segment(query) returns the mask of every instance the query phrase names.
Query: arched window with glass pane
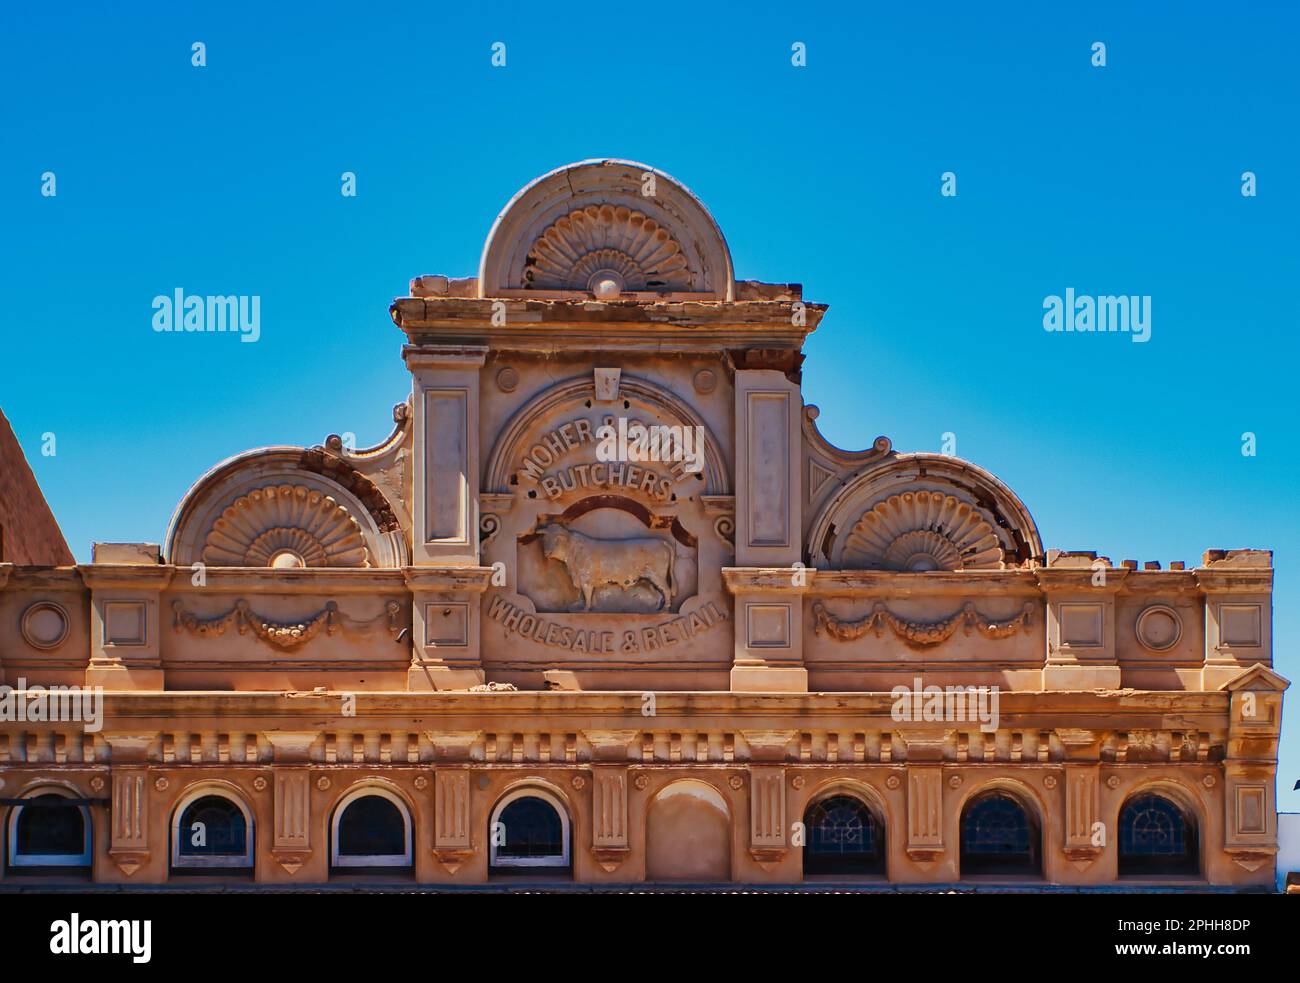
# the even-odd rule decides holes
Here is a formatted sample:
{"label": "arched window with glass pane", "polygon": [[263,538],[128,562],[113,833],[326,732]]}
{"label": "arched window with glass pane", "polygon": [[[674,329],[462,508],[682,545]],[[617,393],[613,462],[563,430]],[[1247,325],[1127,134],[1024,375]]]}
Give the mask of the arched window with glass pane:
{"label": "arched window with glass pane", "polygon": [[566,810],[552,795],[537,789],[524,789],[507,796],[499,802],[493,812],[489,830],[490,866],[495,869],[566,868],[570,863],[569,822]]}
{"label": "arched window with glass pane", "polygon": [[1190,814],[1167,797],[1153,793],[1143,793],[1128,799],[1121,810],[1119,824],[1119,874],[1123,876],[1196,875],[1199,870],[1198,838],[1195,824]]}
{"label": "arched window with glass pane", "polygon": [[960,863],[962,876],[988,874],[1040,875],[1041,871],[1040,846],[1040,832],[1035,816],[1017,798],[1006,792],[997,791],[981,794],[967,804],[962,813],[960,835]]}
{"label": "arched window with glass pane", "polygon": [[195,792],[182,800],[173,812],[172,839],[172,865],[177,868],[203,870],[236,869],[251,869],[253,865],[253,822],[251,814],[243,804],[227,795],[208,790]]}
{"label": "arched window with glass pane", "polygon": [[42,789],[23,797],[28,801],[10,809],[7,834],[9,865],[14,868],[88,868],[91,863],[91,823],[89,814],[85,807],[74,802],[72,793],[62,789]]}
{"label": "arched window with glass pane", "polygon": [[408,867],[412,865],[412,830],[410,815],[405,803],[394,793],[382,788],[368,787],[357,790],[344,798],[334,812],[331,833],[331,864],[340,868]]}
{"label": "arched window with glass pane", "polygon": [[846,794],[835,794],[812,804],[804,815],[805,843],[803,853],[804,874],[811,875],[852,874],[884,874],[884,828],[870,808],[859,798]]}

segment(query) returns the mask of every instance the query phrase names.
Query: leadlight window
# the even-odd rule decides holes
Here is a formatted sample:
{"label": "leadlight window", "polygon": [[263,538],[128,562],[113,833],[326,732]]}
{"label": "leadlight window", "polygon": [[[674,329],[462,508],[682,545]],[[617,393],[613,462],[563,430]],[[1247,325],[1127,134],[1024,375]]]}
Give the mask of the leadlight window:
{"label": "leadlight window", "polygon": [[996,792],[981,796],[966,806],[961,819],[961,871],[963,876],[970,874],[1036,874],[1040,872],[1039,847],[1039,832],[1036,823],[1024,807],[1011,795]]}
{"label": "leadlight window", "polygon": [[1126,875],[1195,874],[1199,871],[1196,826],[1185,811],[1164,796],[1146,792],[1128,800],[1121,810],[1119,828],[1119,874]]}
{"label": "leadlight window", "polygon": [[812,804],[805,816],[806,842],[804,848],[804,873],[809,874],[855,874],[884,872],[884,836],[880,824],[865,803],[851,795],[835,795]]}

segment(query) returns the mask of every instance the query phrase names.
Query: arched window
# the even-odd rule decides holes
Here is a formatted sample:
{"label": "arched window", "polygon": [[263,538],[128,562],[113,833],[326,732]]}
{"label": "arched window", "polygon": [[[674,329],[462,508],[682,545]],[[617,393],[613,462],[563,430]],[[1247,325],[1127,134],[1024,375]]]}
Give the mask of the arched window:
{"label": "arched window", "polygon": [[331,863],[337,867],[369,868],[380,867],[408,867],[412,865],[412,836],[410,815],[405,804],[397,795],[382,788],[368,787],[357,790],[344,798],[334,812],[331,834]]}
{"label": "arched window", "polygon": [[1191,816],[1168,798],[1154,793],[1142,793],[1126,801],[1120,813],[1119,828],[1119,874],[1123,876],[1196,875],[1199,870],[1198,838],[1195,823]]}
{"label": "arched window", "polygon": [[200,790],[183,799],[173,812],[171,861],[174,867],[210,870],[253,868],[253,819],[244,804],[224,794],[208,790]]}
{"label": "arched window", "polygon": [[1035,817],[1016,798],[1004,792],[991,792],[980,795],[967,804],[961,817],[960,844],[961,875],[998,874],[1014,874],[1037,875],[1041,874],[1040,833]]}
{"label": "arched window", "polygon": [[806,838],[803,853],[804,873],[809,875],[832,874],[885,874],[883,826],[863,801],[851,795],[836,794],[813,803],[804,815]]}
{"label": "arched window", "polygon": [[8,825],[8,860],[11,867],[41,868],[48,867],[71,868],[89,867],[91,863],[91,824],[88,812],[84,807],[70,801],[72,793],[62,789],[37,790],[26,797],[29,801],[10,810]]}
{"label": "arched window", "polygon": [[539,789],[522,789],[503,798],[494,809],[489,829],[490,867],[505,869],[534,868],[567,868],[570,862],[569,819],[563,805],[553,796]]}

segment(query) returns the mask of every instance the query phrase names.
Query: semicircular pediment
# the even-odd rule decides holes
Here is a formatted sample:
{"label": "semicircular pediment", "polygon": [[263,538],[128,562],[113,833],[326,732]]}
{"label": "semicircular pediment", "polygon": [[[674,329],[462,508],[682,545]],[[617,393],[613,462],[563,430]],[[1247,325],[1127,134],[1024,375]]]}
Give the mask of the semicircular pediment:
{"label": "semicircular pediment", "polygon": [[822,568],[876,570],[903,572],[994,570],[1021,566],[1042,558],[1042,544],[1031,516],[1016,496],[991,474],[959,459],[933,454],[895,455],[858,473],[822,510],[810,528],[810,554],[814,565]]}
{"label": "semicircular pediment", "polygon": [[729,249],[719,227],[702,202],[683,185],[662,171],[629,160],[595,159],[567,165],[538,178],[519,192],[500,213],[486,241],[478,274],[480,298],[580,293],[603,300],[628,295],[676,295],[707,300],[732,301],[736,290]]}
{"label": "semicircular pediment", "polygon": [[301,465],[324,451],[283,447],[254,450],[224,462],[195,482],[178,507],[169,528],[165,553],[168,561],[182,566],[198,562],[213,566],[260,567],[295,569],[326,567],[400,567],[409,553],[403,533],[381,493],[369,482],[364,482],[365,500],[328,475]]}

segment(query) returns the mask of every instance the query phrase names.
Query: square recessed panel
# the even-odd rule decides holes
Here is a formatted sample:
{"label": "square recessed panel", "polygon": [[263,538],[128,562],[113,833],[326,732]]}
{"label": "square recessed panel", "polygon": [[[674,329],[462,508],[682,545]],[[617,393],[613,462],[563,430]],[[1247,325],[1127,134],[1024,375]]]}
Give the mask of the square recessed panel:
{"label": "square recessed panel", "polygon": [[1220,644],[1235,647],[1260,647],[1261,643],[1262,610],[1259,605],[1222,604],[1219,609]]}
{"label": "square recessed panel", "polygon": [[425,605],[425,644],[429,646],[442,647],[464,647],[468,645],[469,604],[461,602],[448,602]]}
{"label": "square recessed panel", "polygon": [[1237,820],[1237,832],[1244,834],[1261,834],[1267,832],[1265,811],[1266,801],[1266,789],[1262,786],[1239,786],[1236,790]]}
{"label": "square recessed panel", "polygon": [[145,646],[147,638],[146,619],[147,603],[142,601],[106,601],[103,607],[104,645],[135,646]]}
{"label": "square recessed panel", "polygon": [[1081,648],[1102,647],[1104,643],[1103,629],[1104,623],[1104,606],[1099,603],[1062,603],[1059,608],[1060,636],[1060,645]]}
{"label": "square recessed panel", "polygon": [[791,607],[786,604],[749,604],[747,610],[748,648],[789,648],[791,632]]}

